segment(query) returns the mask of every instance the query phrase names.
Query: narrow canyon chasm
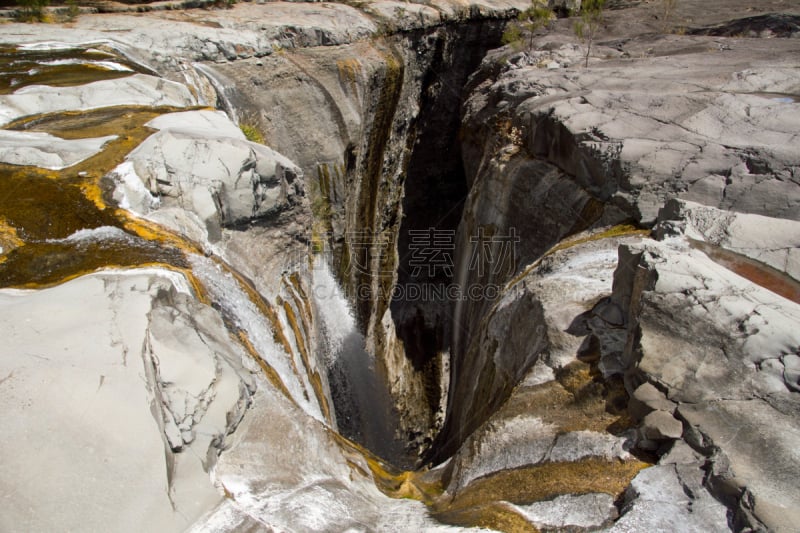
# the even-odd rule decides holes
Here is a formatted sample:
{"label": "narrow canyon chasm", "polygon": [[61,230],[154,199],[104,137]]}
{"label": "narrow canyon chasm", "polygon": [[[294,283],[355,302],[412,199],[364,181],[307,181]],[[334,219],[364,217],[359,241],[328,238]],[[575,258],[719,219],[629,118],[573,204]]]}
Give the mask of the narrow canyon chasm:
{"label": "narrow canyon chasm", "polygon": [[[590,38],[575,23],[593,23],[580,1],[501,0],[414,2],[99,3],[1,10],[0,51],[0,398],[6,424],[0,446],[0,531],[442,531],[460,529],[516,531],[794,531],[798,522],[800,421],[800,5],[790,0],[755,6],[743,1],[607,0]],[[526,24],[524,14],[534,4],[554,10],[546,25]]]}

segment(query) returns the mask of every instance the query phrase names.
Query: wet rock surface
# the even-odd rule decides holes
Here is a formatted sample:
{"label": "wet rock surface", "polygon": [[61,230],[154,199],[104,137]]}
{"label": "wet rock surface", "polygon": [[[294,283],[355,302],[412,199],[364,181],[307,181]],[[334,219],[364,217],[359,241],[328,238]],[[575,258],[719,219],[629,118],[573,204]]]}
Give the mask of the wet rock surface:
{"label": "wet rock surface", "polygon": [[0,162],[19,165],[28,165],[57,170],[73,165],[99,152],[106,142],[117,137],[109,136],[91,139],[73,140],[67,140],[44,133],[36,132],[14,132],[2,131],[2,147],[0,151]]}
{"label": "wet rock surface", "polygon": [[143,74],[136,74],[117,80],[107,80],[69,87],[56,87],[41,85],[35,85],[22,88],[9,95],[0,95],[0,119],[4,124],[20,117],[36,114],[74,110],[82,110],[119,105],[126,105],[184,107],[195,104],[195,100],[186,86],[159,78]]}

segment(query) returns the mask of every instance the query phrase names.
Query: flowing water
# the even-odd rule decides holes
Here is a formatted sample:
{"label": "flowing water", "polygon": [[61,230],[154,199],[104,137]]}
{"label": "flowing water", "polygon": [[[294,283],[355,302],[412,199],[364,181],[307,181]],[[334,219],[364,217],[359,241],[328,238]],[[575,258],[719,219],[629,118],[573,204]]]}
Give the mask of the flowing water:
{"label": "flowing water", "polygon": [[0,94],[9,94],[29,85],[40,84],[54,86],[73,86],[101,80],[114,79],[127,76],[139,70],[137,66],[101,47],[91,48],[78,48],[46,49],[46,50],[0,47]]}
{"label": "flowing water", "polygon": [[234,276],[229,268],[220,263],[199,255],[191,256],[192,272],[207,290],[211,299],[235,328],[246,333],[247,338],[259,357],[274,370],[293,401],[307,413],[323,423],[324,419],[320,406],[316,401],[306,372],[301,361],[292,360],[296,353],[287,354],[274,340],[273,331],[276,325],[272,324]]}
{"label": "flowing water", "polygon": [[313,298],[321,319],[332,394],[337,416],[337,425],[341,434],[363,446],[382,458],[398,466],[410,467],[411,460],[406,451],[402,436],[396,434],[400,420],[390,401],[390,395],[384,378],[373,356],[366,351],[364,338],[358,329],[353,311],[323,258],[317,255],[314,264],[314,275]]}

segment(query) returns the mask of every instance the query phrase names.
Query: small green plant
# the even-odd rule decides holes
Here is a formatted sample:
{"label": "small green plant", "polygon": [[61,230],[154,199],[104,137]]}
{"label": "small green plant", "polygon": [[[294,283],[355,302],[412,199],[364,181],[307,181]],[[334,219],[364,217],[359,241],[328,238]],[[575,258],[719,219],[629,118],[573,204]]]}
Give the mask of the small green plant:
{"label": "small green plant", "polygon": [[502,36],[502,44],[510,45],[516,49],[521,48],[522,38],[522,31],[520,26],[514,22],[511,22],[507,27]]}
{"label": "small green plant", "polygon": [[533,48],[533,40],[536,30],[547,27],[554,21],[556,17],[554,12],[548,7],[546,0],[532,0],[531,6],[527,9],[519,14],[516,21],[512,22],[507,28],[502,37],[503,43],[512,45],[515,49],[522,49],[523,29],[528,33],[528,40],[527,47],[529,51]]}
{"label": "small green plant", "polygon": [[65,4],[67,7],[66,15],[67,21],[73,21],[77,18],[80,13],[80,11],[77,0],[66,0]]}
{"label": "small green plant", "polygon": [[586,49],[585,54],[585,62],[584,66],[587,68],[593,42],[603,22],[603,10],[605,6],[605,0],[583,0],[578,14],[580,18],[576,20],[573,27],[575,35],[583,42]]}
{"label": "small green plant", "polygon": [[248,122],[240,122],[239,126],[246,138],[249,141],[261,144],[265,144],[265,140],[262,133],[256,125],[252,123]]}
{"label": "small green plant", "polygon": [[20,7],[19,18],[24,21],[35,21],[44,22],[47,18],[44,8],[49,5],[49,0],[16,0],[17,5]]}

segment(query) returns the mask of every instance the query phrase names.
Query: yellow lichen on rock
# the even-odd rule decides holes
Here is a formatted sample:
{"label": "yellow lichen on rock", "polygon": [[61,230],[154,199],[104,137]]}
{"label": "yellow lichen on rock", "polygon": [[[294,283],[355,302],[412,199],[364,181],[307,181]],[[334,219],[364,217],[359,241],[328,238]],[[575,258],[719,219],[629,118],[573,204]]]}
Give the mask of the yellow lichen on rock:
{"label": "yellow lichen on rock", "polygon": [[17,232],[16,228],[8,224],[6,220],[2,217],[0,217],[0,264],[4,261],[7,253],[16,248],[23,245],[25,243],[17,236]]}
{"label": "yellow lichen on rock", "polygon": [[340,81],[348,83],[354,87],[361,72],[361,62],[356,58],[340,59],[336,62],[339,75]]}

